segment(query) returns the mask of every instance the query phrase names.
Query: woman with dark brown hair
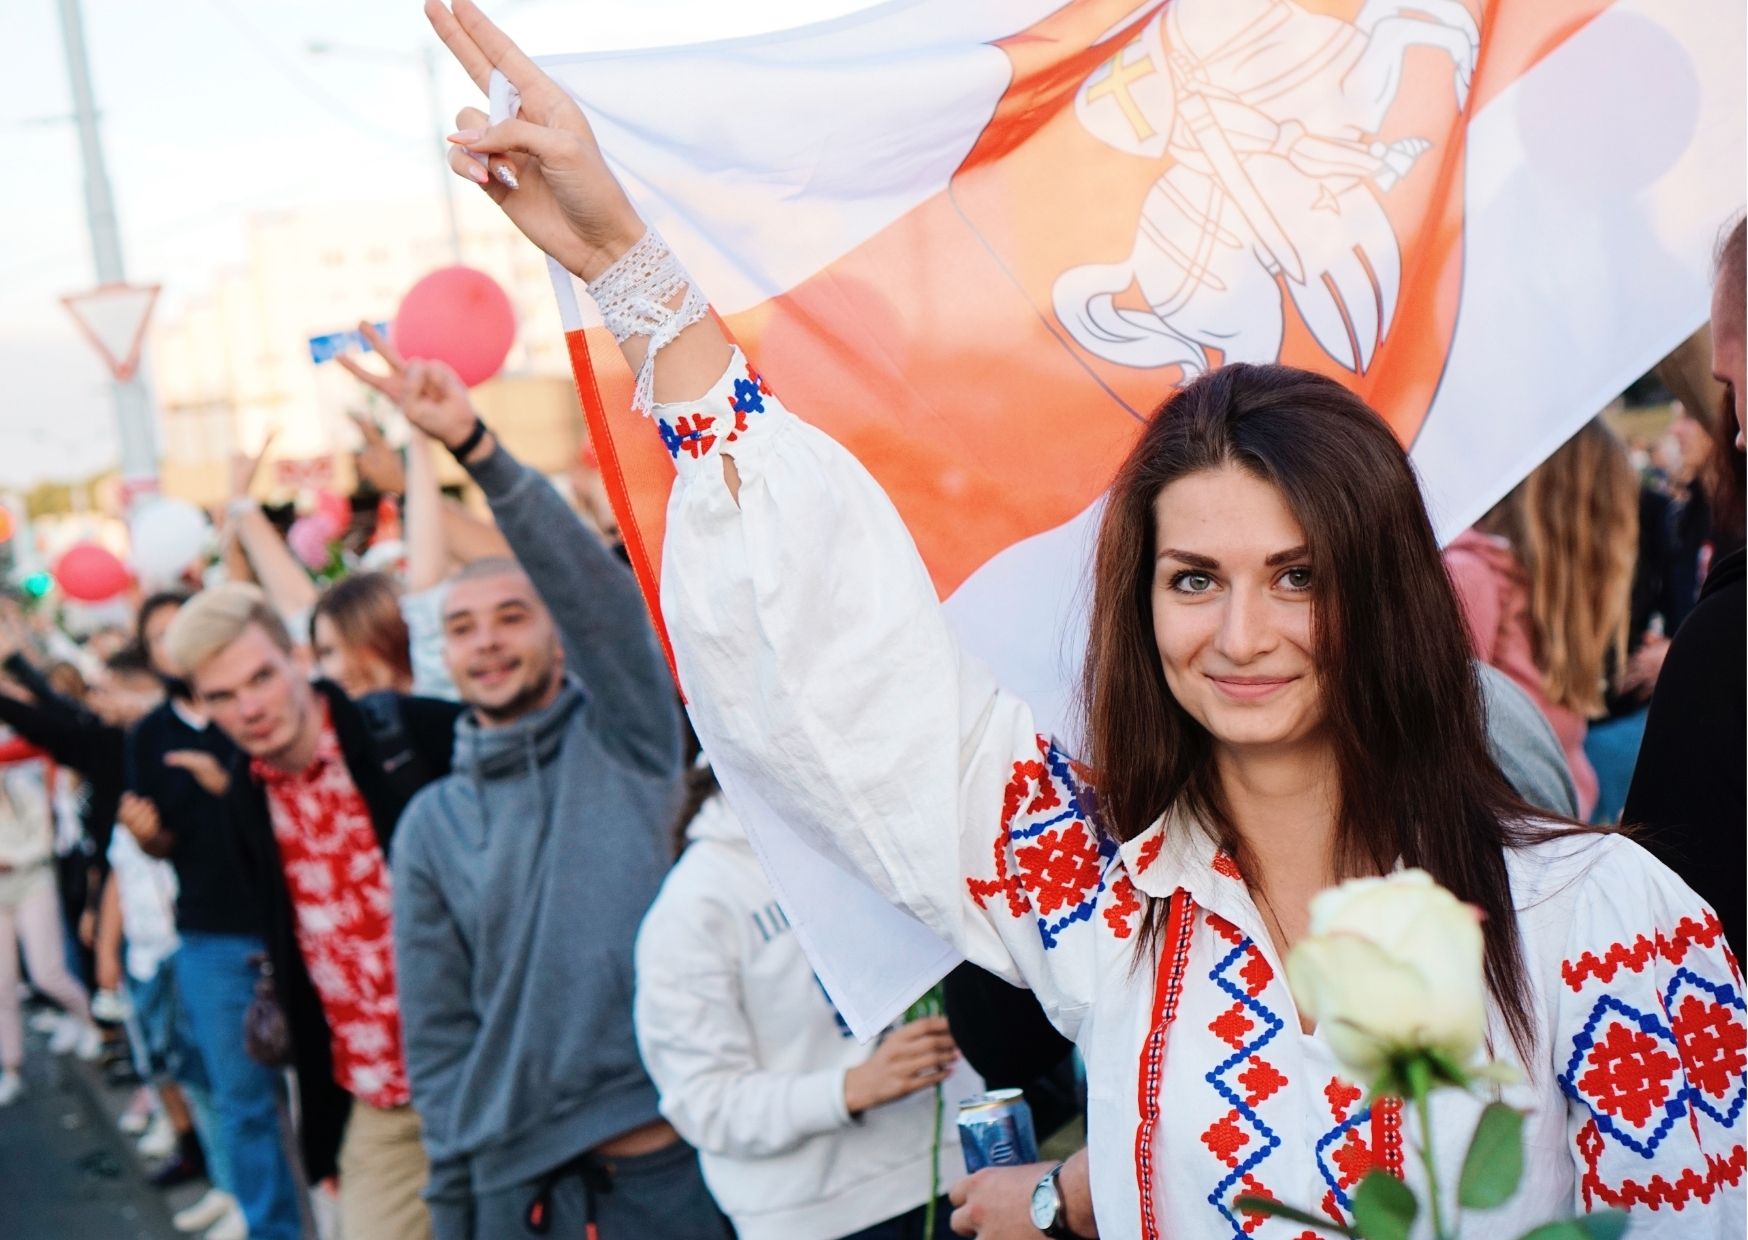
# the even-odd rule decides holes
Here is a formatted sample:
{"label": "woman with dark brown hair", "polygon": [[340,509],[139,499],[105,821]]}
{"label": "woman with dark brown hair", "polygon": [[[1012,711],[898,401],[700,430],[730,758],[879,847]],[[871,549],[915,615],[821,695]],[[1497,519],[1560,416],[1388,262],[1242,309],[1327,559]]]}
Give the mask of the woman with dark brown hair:
{"label": "woman with dark brown hair", "polygon": [[523,232],[587,284],[673,445],[682,416],[735,430],[677,459],[663,558],[663,608],[696,728],[727,795],[741,810],[816,838],[980,966],[1028,986],[1086,1058],[1092,1219],[1052,1172],[1038,1185],[1039,1227],[1052,1236],[1297,1237],[1302,1227],[1235,1211],[1241,1193],[1315,1202],[1336,1222],[1351,1217],[1351,1190],[1373,1165],[1415,1180],[1404,1144],[1430,1140],[1442,1165],[1459,1167],[1482,1100],[1452,1093],[1437,1099],[1430,1134],[1344,1077],[1323,1030],[1306,1027],[1280,964],[1308,925],[1310,896],[1340,879],[1417,866],[1482,911],[1490,1050],[1523,1070],[1502,1096],[1526,1113],[1527,1173],[1517,1198],[1488,1215],[1487,1228],[1509,1236],[1575,1207],[1648,1206],[1633,1222],[1637,1237],[1724,1236],[1743,1227],[1742,998],[1713,916],[1688,889],[1629,840],[1535,820],[1487,756],[1478,686],[1450,584],[1405,453],[1381,420],[1338,383],[1290,368],[1230,366],[1174,394],[1146,427],[1113,485],[1097,542],[1087,675],[1087,767],[1037,732],[1030,709],[958,648],[903,522],[866,472],[835,441],[787,412],[708,312],[703,297],[614,181],[579,109],[470,3],[428,3],[433,24],[482,88],[497,68],[520,91],[520,117],[491,128],[469,109],[450,162],[487,190]]}

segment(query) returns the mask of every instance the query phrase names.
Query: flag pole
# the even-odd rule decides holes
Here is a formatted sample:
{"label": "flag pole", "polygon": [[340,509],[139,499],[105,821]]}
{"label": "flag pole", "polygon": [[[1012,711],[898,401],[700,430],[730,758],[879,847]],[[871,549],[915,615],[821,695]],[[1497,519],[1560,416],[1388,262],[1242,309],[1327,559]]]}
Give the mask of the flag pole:
{"label": "flag pole", "polygon": [[[96,275],[100,285],[125,283],[125,272],[118,224],[103,152],[86,48],[79,0],[58,0],[73,108],[83,164],[85,200]],[[151,392],[144,376],[137,372],[126,380],[116,379],[113,385],[124,493],[131,496],[156,489],[157,449]]]}

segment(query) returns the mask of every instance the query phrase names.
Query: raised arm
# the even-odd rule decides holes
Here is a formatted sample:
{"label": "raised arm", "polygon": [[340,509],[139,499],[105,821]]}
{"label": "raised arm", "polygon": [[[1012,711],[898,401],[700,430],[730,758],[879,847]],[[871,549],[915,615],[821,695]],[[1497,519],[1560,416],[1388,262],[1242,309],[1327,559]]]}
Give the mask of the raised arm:
{"label": "raised arm", "polygon": [[653,419],[681,474],[670,501],[660,597],[694,724],[726,792],[757,836],[762,820],[778,823],[848,862],[888,900],[905,908],[986,969],[1031,986],[1064,1033],[1076,1030],[1103,957],[1101,939],[1131,940],[1141,906],[1111,842],[1096,829],[1077,767],[1036,729],[1030,709],[962,653],[947,626],[926,568],[890,500],[855,459],[831,438],[791,415],[708,313],[694,320],[703,298],[638,216],[607,168],[580,108],[467,0],[455,0],[453,14],[429,0],[426,9],[441,36],[482,89],[495,67],[519,90],[521,115],[486,129],[478,111],[463,112],[450,164],[482,187],[529,238],[589,285],[630,366],[640,371],[654,343]]}
{"label": "raised arm", "polygon": [[645,765],[665,770],[679,763],[679,712],[672,683],[634,578],[542,475],[516,460],[486,429],[456,373],[441,362],[411,361],[385,354],[389,375],[369,371],[347,358],[350,371],[397,401],[411,424],[456,454],[487,498],[502,535],[550,611],[565,648],[567,668],[579,678],[599,706],[596,714],[614,745]]}
{"label": "raised arm", "polygon": [[276,610],[290,624],[314,607],[319,593],[314,583],[259,506],[249,497],[253,482],[273,438],[271,434],[255,456],[242,453],[233,454],[230,477],[230,497],[226,508],[228,522],[255,578]]}

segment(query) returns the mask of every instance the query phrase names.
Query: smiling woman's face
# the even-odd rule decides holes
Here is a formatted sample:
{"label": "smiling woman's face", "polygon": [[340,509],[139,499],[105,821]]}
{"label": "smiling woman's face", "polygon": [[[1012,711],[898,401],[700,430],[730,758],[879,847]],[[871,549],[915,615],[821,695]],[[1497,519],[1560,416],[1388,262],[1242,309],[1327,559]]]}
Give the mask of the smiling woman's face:
{"label": "smiling woman's face", "polygon": [[1221,745],[1232,749],[1293,747],[1316,735],[1324,718],[1312,633],[1312,566],[1303,530],[1273,485],[1233,465],[1186,475],[1162,489],[1154,503],[1157,557],[1152,595],[1153,631],[1170,693]]}

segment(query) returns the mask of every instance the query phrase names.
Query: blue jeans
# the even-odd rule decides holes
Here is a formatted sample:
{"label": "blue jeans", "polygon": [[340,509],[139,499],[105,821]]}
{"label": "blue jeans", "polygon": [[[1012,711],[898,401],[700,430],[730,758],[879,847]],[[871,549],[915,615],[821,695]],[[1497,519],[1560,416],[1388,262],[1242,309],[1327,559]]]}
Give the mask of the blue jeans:
{"label": "blue jeans", "polygon": [[211,1086],[212,1105],[217,1115],[232,1192],[245,1215],[252,1240],[300,1240],[302,1232],[297,1183],[281,1140],[278,1073],[251,1060],[244,1049],[244,1017],[254,991],[255,973],[248,959],[265,951],[261,941],[255,937],[183,931],[174,963],[175,981],[193,1039]]}
{"label": "blue jeans", "polygon": [[123,977],[131,1005],[126,1027],[136,1066],[141,1078],[152,1083],[170,1082],[179,1087],[189,1106],[206,1162],[208,1179],[216,1187],[228,1193],[233,1189],[222,1134],[212,1102],[210,1083],[175,983],[174,954],[162,961],[156,973],[145,982],[127,975]]}

